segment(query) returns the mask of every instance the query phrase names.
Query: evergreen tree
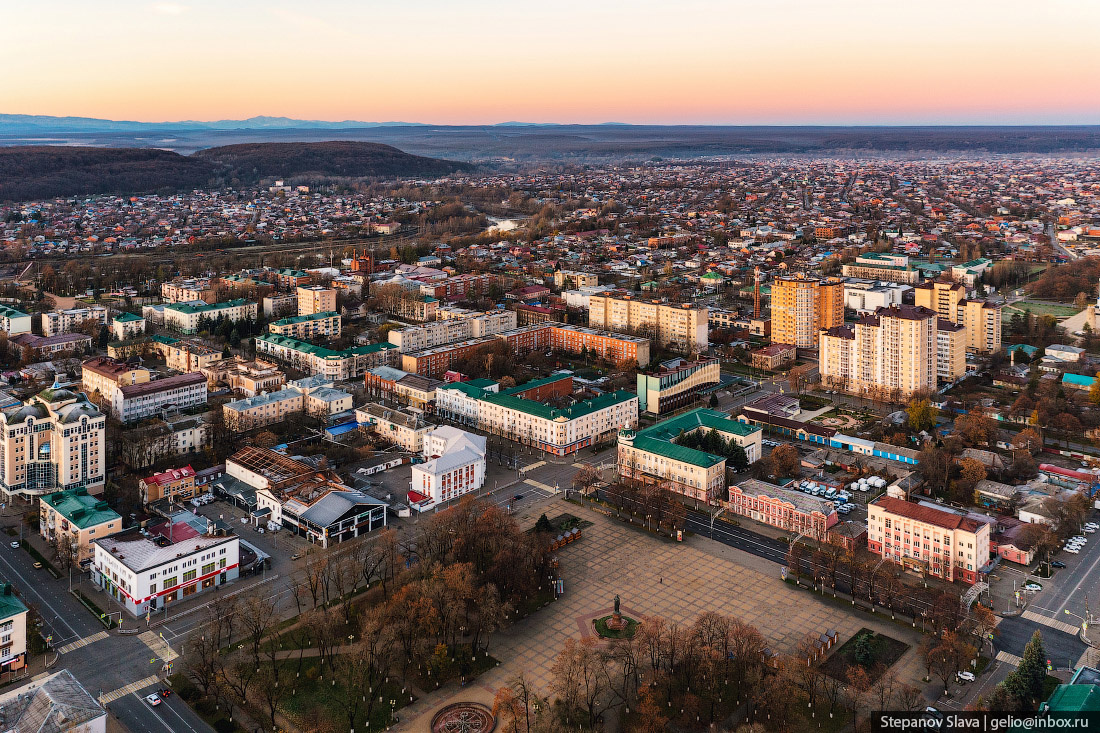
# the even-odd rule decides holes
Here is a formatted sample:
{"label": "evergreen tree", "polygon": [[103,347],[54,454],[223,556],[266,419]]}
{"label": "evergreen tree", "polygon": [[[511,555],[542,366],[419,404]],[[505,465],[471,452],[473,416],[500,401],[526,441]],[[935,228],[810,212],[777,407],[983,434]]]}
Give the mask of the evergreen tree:
{"label": "evergreen tree", "polygon": [[1040,630],[1036,630],[1026,646],[1020,663],[1014,673],[1022,678],[1022,688],[1026,691],[1027,699],[1036,704],[1042,700],[1046,674],[1046,660],[1045,651]]}
{"label": "evergreen tree", "polygon": [[740,473],[746,470],[749,465],[747,454],[744,448],[731,439],[729,446],[728,459],[730,466],[735,471]]}

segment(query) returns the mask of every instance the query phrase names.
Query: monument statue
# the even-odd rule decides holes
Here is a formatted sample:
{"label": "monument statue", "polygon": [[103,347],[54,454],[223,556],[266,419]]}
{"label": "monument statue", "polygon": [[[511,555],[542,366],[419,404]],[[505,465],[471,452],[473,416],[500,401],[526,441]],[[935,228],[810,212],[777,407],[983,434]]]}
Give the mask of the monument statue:
{"label": "monument statue", "polygon": [[619,615],[620,611],[620,598],[617,593],[614,598],[614,614]]}

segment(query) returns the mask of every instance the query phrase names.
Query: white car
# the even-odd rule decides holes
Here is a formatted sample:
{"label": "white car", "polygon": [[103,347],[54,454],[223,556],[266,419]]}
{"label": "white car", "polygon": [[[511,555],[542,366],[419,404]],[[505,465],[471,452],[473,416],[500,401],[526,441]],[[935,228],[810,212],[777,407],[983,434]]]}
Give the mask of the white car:
{"label": "white car", "polygon": [[1068,546],[1063,550],[1070,554],[1079,554],[1080,551],[1078,547],[1074,546]]}
{"label": "white car", "polygon": [[151,706],[154,707],[161,705],[161,699],[156,693],[148,695],[143,699]]}
{"label": "white car", "polygon": [[1071,541],[1083,544],[1087,542],[1087,538],[1082,535],[1071,537]]}
{"label": "white car", "polygon": [[957,673],[957,679],[961,681],[968,682],[974,682],[975,678],[974,674],[968,671],[961,671]]}
{"label": "white car", "polygon": [[1087,528],[1100,529],[1100,524],[1099,524],[1092,522],[1088,522],[1083,525]]}
{"label": "white car", "polygon": [[1084,527],[1082,531],[1084,532],[1082,533],[1088,534],[1095,533],[1096,529],[1092,527]]}

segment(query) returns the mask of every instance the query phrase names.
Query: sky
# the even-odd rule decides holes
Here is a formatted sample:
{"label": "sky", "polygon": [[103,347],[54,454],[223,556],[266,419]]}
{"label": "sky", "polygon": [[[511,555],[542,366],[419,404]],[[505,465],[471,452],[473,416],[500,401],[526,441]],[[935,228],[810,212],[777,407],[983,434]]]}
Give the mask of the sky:
{"label": "sky", "polygon": [[153,121],[237,119],[265,115],[324,120],[407,121],[441,124],[487,124],[516,120],[532,122],[690,124],[1100,124],[1100,56],[1092,46],[1100,27],[1100,3],[1095,0],[628,0],[232,0],[2,0],[0,18],[6,30],[0,52],[0,112]]}

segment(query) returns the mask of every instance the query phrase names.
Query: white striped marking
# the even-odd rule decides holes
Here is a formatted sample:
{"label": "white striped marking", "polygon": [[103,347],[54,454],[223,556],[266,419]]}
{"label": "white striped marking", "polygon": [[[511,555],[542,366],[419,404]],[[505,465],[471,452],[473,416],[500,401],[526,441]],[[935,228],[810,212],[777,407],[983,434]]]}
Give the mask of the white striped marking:
{"label": "white striped marking", "polygon": [[108,632],[104,630],[97,633],[77,640],[57,648],[57,653],[61,654],[65,654],[93,643],[109,637]]}
{"label": "white striped marking", "polygon": [[1006,651],[1000,651],[996,656],[997,661],[1006,663],[1017,667],[1022,660],[1021,657],[1010,653]]}
{"label": "white striped marking", "polygon": [[1030,610],[1026,610],[1020,615],[1024,618],[1072,635],[1076,635],[1079,631],[1079,627],[1036,613]]}
{"label": "white striped marking", "polygon": [[534,463],[530,464],[519,469],[521,473],[525,473],[529,471],[540,467],[546,465],[546,461],[539,461]]}
{"label": "white striped marking", "polygon": [[138,691],[142,689],[158,683],[159,679],[156,675],[152,675],[143,679],[120,688],[100,695],[99,699],[100,705],[105,705],[113,701]]}
{"label": "white striped marking", "polygon": [[559,491],[553,487],[543,483],[536,481],[532,479],[527,479],[523,482],[526,484],[549,492],[553,494],[559,493]]}
{"label": "white striped marking", "polygon": [[161,659],[166,662],[171,661],[179,656],[175,651],[171,649],[170,645],[154,631],[145,631],[137,637],[142,641]]}

